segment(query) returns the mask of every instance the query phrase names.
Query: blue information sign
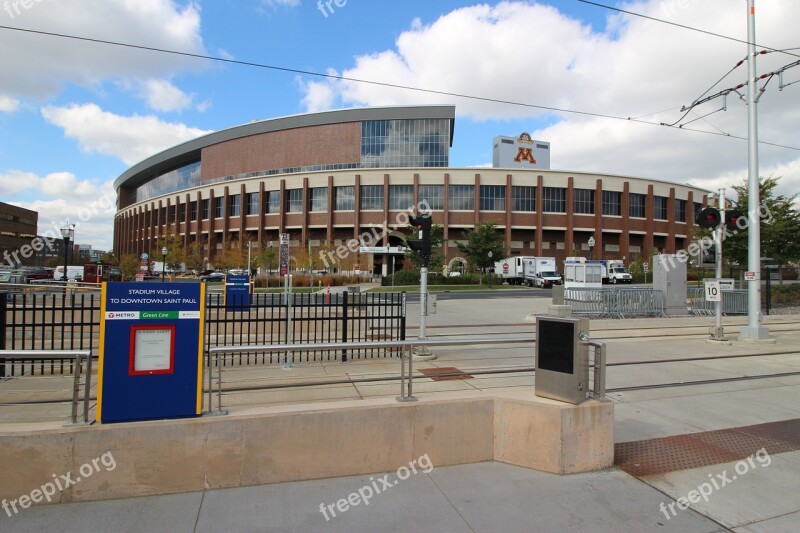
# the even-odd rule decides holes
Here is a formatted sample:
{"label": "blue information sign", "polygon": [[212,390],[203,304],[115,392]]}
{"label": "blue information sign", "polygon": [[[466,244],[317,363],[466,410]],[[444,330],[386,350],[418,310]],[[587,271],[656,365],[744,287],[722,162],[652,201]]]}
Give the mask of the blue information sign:
{"label": "blue information sign", "polygon": [[246,274],[242,275],[227,275],[225,286],[225,303],[227,311],[248,311],[251,304],[251,289],[250,276]]}
{"label": "blue information sign", "polygon": [[205,303],[205,285],[198,283],[108,283],[103,285],[98,382],[97,420],[104,423],[198,416],[202,411],[202,388],[203,334]]}

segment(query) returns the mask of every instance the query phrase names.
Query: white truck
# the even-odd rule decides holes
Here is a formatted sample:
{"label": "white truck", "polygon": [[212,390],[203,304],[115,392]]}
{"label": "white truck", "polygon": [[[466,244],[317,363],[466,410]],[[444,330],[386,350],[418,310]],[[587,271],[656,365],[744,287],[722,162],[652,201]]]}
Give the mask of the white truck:
{"label": "white truck", "polygon": [[504,283],[513,284],[522,284],[524,281],[524,262],[529,259],[534,259],[530,257],[519,256],[517,257],[511,257],[500,260],[495,263],[494,272],[496,276],[501,277]]}
{"label": "white truck", "polygon": [[527,257],[524,261],[524,283],[530,287],[548,288],[554,285],[562,283],[562,277],[557,273],[556,259],[553,257]]}
{"label": "white truck", "polygon": [[621,283],[632,283],[633,279],[629,271],[624,265],[623,260],[607,260],[603,262],[603,282],[612,284]]}

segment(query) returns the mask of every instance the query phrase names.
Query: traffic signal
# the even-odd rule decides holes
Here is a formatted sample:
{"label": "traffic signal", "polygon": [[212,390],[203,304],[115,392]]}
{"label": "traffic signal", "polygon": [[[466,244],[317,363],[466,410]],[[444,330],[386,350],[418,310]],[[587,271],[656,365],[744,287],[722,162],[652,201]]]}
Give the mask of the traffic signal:
{"label": "traffic signal", "polygon": [[746,224],[740,226],[737,224],[740,218],[744,217],[743,213],[739,211],[726,211],[725,214],[725,221],[724,221],[726,229],[730,231],[736,231],[747,228]]}
{"label": "traffic signal", "polygon": [[696,218],[696,222],[701,228],[714,229],[720,225],[721,221],[721,215],[718,209],[711,207],[707,207],[698,212]]}
{"label": "traffic signal", "polygon": [[408,240],[407,242],[410,248],[418,252],[420,259],[421,266],[427,268],[429,265],[431,253],[431,217],[415,216],[410,216],[409,223],[417,227],[419,231],[418,240]]}

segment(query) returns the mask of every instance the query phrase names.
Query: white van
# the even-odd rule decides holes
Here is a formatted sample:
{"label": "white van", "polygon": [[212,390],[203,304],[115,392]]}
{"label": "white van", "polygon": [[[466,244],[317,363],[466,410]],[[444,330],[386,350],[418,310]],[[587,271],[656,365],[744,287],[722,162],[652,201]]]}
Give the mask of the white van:
{"label": "white van", "polygon": [[[69,280],[82,281],[84,276],[84,266],[67,266],[67,279]],[[58,281],[60,280],[63,281],[64,275],[64,266],[60,266],[55,269],[53,276],[53,280]]]}

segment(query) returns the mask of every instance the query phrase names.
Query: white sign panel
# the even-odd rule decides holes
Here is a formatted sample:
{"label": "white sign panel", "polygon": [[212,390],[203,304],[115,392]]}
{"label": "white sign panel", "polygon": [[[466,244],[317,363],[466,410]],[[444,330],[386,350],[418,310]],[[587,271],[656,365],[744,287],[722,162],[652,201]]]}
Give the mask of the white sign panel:
{"label": "white sign panel", "polygon": [[758,280],[759,278],[758,272],[745,272],[745,280],[749,281]]}
{"label": "white sign panel", "polygon": [[705,292],[705,301],[716,302],[721,301],[721,295],[720,284],[719,280],[707,280],[704,284]]}
{"label": "white sign panel", "polygon": [[135,346],[134,367],[134,372],[160,371],[171,369],[172,342],[172,336],[173,332],[169,329],[147,329],[135,331]]}
{"label": "white sign panel", "polygon": [[720,289],[722,291],[730,291],[734,290],[734,279],[730,278],[722,278],[724,279],[719,279]]}

